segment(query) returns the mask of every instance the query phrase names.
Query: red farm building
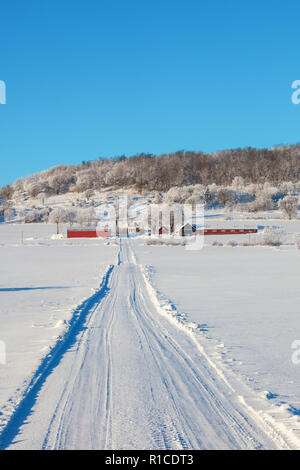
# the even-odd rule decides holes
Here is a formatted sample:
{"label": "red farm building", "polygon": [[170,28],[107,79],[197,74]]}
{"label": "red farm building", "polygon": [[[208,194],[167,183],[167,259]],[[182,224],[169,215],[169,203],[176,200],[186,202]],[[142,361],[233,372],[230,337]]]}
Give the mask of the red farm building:
{"label": "red farm building", "polygon": [[203,234],[203,232],[205,236],[208,235],[239,235],[246,234],[257,233],[257,228],[223,228],[225,229],[217,228],[211,228],[207,229],[197,229],[197,234]]}
{"label": "red farm building", "polygon": [[106,229],[102,230],[98,230],[95,228],[76,228],[74,229],[68,229],[67,232],[67,238],[106,238],[110,237],[110,230]]}
{"label": "red farm building", "polygon": [[159,235],[165,235],[170,233],[169,229],[165,226],[161,226],[158,231]]}

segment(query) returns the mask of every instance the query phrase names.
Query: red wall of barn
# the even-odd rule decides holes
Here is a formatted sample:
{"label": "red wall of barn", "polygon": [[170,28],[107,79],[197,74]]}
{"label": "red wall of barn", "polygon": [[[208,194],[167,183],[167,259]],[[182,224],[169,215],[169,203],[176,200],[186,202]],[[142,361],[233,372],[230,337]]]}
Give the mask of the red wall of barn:
{"label": "red wall of barn", "polygon": [[96,230],[90,230],[86,231],[82,230],[83,231],[75,230],[77,231],[68,230],[67,234],[68,238],[97,238],[97,234]]}
{"label": "red wall of barn", "polygon": [[[106,238],[110,236],[110,232],[107,230],[98,231],[94,230],[68,230],[67,235],[68,238],[96,238],[100,237],[102,238]],[[218,235],[243,234],[256,233],[258,229],[205,229],[204,232],[204,235]],[[201,235],[203,232],[201,230],[197,230],[196,233]]]}
{"label": "red wall of barn", "polygon": [[98,230],[100,231],[94,230],[68,230],[67,233],[67,237],[70,238],[98,238],[98,237],[102,238],[106,238],[110,236],[110,231],[108,230]]}
{"label": "red wall of barn", "polygon": [[[238,234],[242,234],[257,233],[257,229],[205,229],[204,232],[204,235],[223,235]],[[199,234],[203,233],[203,231],[199,230],[197,230],[198,235]]]}

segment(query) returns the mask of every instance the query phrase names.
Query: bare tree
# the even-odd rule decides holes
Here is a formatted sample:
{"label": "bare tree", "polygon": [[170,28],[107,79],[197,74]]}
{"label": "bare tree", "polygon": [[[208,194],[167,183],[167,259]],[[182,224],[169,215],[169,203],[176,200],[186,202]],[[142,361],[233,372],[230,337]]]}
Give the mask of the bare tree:
{"label": "bare tree", "polygon": [[15,210],[11,207],[7,207],[4,211],[4,213],[5,221],[10,222],[13,218],[15,214]]}
{"label": "bare tree", "polygon": [[71,227],[77,220],[77,210],[73,209],[74,210],[71,209],[67,210],[66,211],[66,222],[68,222]]}
{"label": "bare tree", "polygon": [[261,211],[265,211],[274,209],[274,202],[272,198],[272,195],[267,191],[263,190],[259,190],[256,195],[256,197],[254,201],[249,205],[249,209],[254,212]]}
{"label": "bare tree", "polygon": [[286,216],[290,219],[297,216],[298,210],[298,203],[297,198],[290,196],[286,196],[286,197],[279,201],[278,205],[281,210],[285,216]]}
{"label": "bare tree", "polygon": [[49,220],[50,223],[55,223],[57,227],[57,234],[59,234],[59,227],[61,223],[67,222],[67,213],[65,209],[60,208],[56,208],[50,213]]}
{"label": "bare tree", "polygon": [[228,188],[221,187],[221,188],[217,190],[216,197],[217,201],[220,205],[224,206],[233,202],[234,198],[233,192],[227,189]]}

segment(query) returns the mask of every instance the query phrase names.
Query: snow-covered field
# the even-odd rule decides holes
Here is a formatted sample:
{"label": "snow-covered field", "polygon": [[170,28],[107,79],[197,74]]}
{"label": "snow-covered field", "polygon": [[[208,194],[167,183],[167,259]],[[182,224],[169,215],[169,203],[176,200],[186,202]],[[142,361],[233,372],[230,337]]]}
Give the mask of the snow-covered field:
{"label": "snow-covered field", "polygon": [[[227,369],[235,372],[260,395],[268,398],[270,403],[276,405],[281,411],[287,410],[286,418],[292,418],[300,414],[300,392],[299,383],[300,365],[295,365],[292,361],[292,343],[300,338],[299,316],[300,310],[299,273],[300,251],[294,247],[283,246],[279,248],[257,247],[217,247],[205,246],[203,250],[190,252],[181,247],[147,246],[140,244],[136,251],[139,262],[147,266],[150,278],[163,299],[170,299],[179,312],[186,314],[189,321],[199,324],[203,342],[211,355]],[[293,427],[294,420],[290,420]]]}
{"label": "snow-covered field", "polygon": [[[12,226],[0,225],[0,340],[6,344],[6,365],[0,365],[0,429],[4,426],[15,407],[31,377],[43,357],[48,354],[50,349],[67,328],[76,307],[97,289],[107,266],[115,262],[118,249],[114,246],[105,246],[102,240],[93,241],[87,240],[83,243],[67,240],[51,240],[55,227],[50,225],[22,226]],[[23,230],[23,246],[20,242]]]}
{"label": "snow-covered field", "polygon": [[288,235],[285,245],[277,248],[256,246],[209,246],[213,237],[207,237],[203,250],[189,251],[181,246],[146,246],[146,237],[108,245],[102,240],[81,240],[51,239],[56,227],[49,225],[2,225],[0,235],[1,266],[0,271],[0,339],[7,344],[7,365],[0,365],[0,448],[73,449],[93,448],[132,449],[273,449],[300,448],[300,397],[299,380],[300,366],[292,362],[292,342],[300,339],[299,322],[299,271],[300,251],[290,242],[300,222],[282,222]]}

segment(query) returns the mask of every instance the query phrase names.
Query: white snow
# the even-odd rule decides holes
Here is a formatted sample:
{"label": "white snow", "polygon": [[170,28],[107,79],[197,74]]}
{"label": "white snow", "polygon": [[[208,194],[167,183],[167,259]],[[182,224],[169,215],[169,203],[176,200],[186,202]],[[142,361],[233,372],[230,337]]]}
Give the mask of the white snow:
{"label": "white snow", "polygon": [[23,245],[17,243],[20,238],[20,231],[29,227],[7,226],[0,226],[0,236],[2,243],[0,247],[0,341],[4,341],[6,348],[6,365],[0,365],[0,431],[14,410],[31,376],[43,357],[47,355],[60,336],[67,329],[74,310],[85,298],[90,297],[93,288],[97,288],[108,265],[114,263],[117,255],[117,247],[105,247],[101,239],[88,246],[88,241],[81,245],[76,241],[59,240],[51,241],[44,229],[48,226],[34,226],[38,238]]}
{"label": "white snow", "polygon": [[[166,303],[171,298],[176,317],[183,318],[186,326],[192,322],[198,325],[198,333],[201,337],[200,341],[209,356],[221,369],[226,376],[233,373],[252,389],[258,397],[266,399],[260,403],[261,410],[269,410],[272,416],[281,413],[281,420],[288,430],[299,428],[300,401],[299,384],[300,368],[292,362],[292,343],[300,338],[299,317],[300,294],[299,289],[299,273],[300,251],[294,247],[267,248],[263,247],[217,247],[205,246],[203,250],[190,252],[181,247],[147,246],[140,243],[136,250],[137,258],[140,263],[148,266],[147,270],[148,276],[162,302]],[[255,394],[249,399],[254,400]]]}
{"label": "white snow", "polygon": [[[189,251],[181,246],[146,246],[145,238],[109,243],[104,240],[70,240],[53,237],[56,227],[49,225],[4,225],[0,233],[0,340],[7,345],[7,365],[0,365],[0,448],[23,449],[300,449],[300,419],[299,368],[292,361],[292,343],[299,338],[299,270],[300,250],[288,243],[279,248],[259,247],[205,247],[198,251]],[[293,231],[289,222],[283,222],[291,235]]]}

